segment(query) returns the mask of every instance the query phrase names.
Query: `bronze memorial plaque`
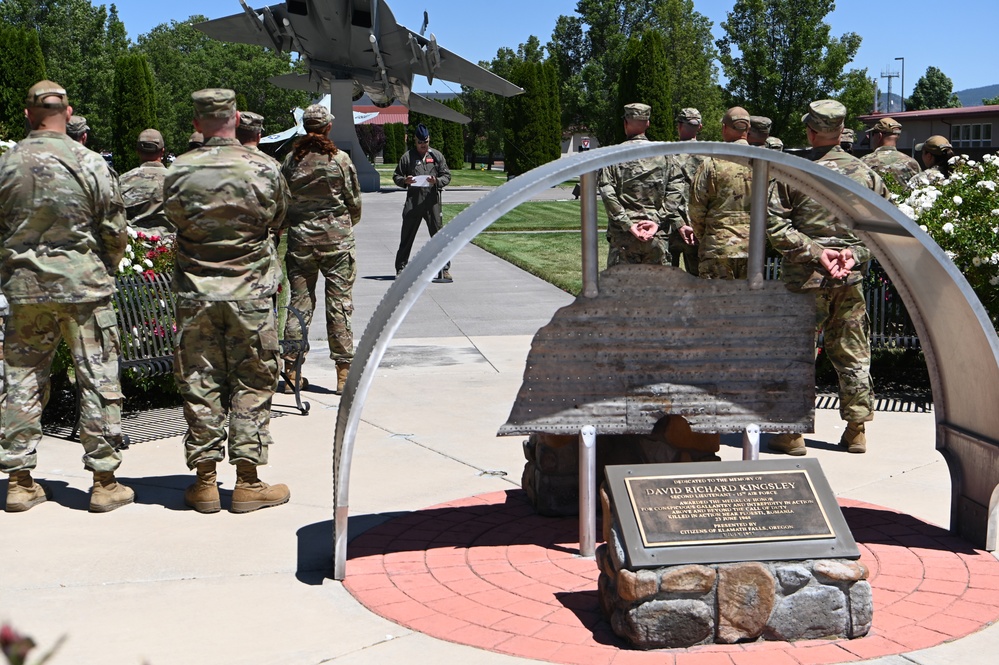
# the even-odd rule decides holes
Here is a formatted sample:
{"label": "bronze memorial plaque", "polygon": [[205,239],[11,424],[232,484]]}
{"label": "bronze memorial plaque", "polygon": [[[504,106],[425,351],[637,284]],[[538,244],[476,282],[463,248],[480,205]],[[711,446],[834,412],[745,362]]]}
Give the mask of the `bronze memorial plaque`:
{"label": "bronze memorial plaque", "polygon": [[826,557],[859,558],[859,552],[816,459],[795,461],[777,460],[607,467],[607,476],[629,563],[634,567],[747,560],[791,560]]}

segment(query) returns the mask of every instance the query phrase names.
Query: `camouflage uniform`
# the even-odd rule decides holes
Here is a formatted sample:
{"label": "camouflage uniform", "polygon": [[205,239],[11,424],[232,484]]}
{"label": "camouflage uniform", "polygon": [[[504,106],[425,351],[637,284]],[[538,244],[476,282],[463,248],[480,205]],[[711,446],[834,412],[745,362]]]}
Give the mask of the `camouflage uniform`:
{"label": "camouflage uniform", "polygon": [[[290,305],[304,315],[307,329],[311,322],[316,300],[315,289],[319,272],[324,275],[326,324],[331,359],[341,364],[352,360],[354,352],[351,316],[353,312],[352,289],[357,274],[354,236],[351,228],[361,220],[361,193],[356,171],[350,158],[343,150],[332,156],[316,151],[306,153],[300,161],[296,161],[294,149],[284,160],[282,171],[289,184],[291,195],[289,211],[288,249],[286,257],[288,279],[291,287]],[[285,339],[300,339],[301,333],[297,325],[286,326]],[[285,357],[286,365],[295,360],[295,356]]]}
{"label": "camouflage uniform", "polygon": [[[727,160],[708,158],[698,170],[691,187],[689,209],[690,223],[698,240],[699,262],[699,277],[711,279],[746,279],[748,271],[748,262],[752,169],[746,165]],[[749,145],[746,140],[736,140],[734,144]]]}
{"label": "camouflage uniform", "polygon": [[125,205],[127,219],[130,225],[136,228],[162,235],[172,233],[174,229],[163,210],[163,183],[167,173],[166,167],[159,161],[148,161],[120,176],[121,195]]}
{"label": "camouflage uniform", "polygon": [[[863,272],[872,254],[850,228],[820,204],[781,181],[771,188],[768,233],[774,247],[783,254],[782,273],[787,287],[792,291],[814,293],[817,306],[817,329],[824,331],[824,348],[839,377],[840,413],[843,420],[854,424],[873,419],[873,394],[870,373],[870,355],[869,322],[862,288]],[[880,177],[858,159],[845,152],[839,145],[813,149],[811,159],[848,177],[888,199],[889,193]],[[830,277],[818,260],[824,248],[851,249],[857,263],[846,280],[837,280]]]}
{"label": "camouflage uniform", "polygon": [[42,436],[41,415],[49,396],[49,372],[59,341],[65,338],[73,359],[80,396],[80,438],[85,450],[84,467],[95,472],[112,472],[121,464],[121,393],[119,379],[119,343],[115,313],[110,303],[116,269],[126,246],[124,207],[103,158],[58,131],[34,131],[0,159],[0,231],[3,237],[1,282],[12,309],[6,322],[5,367],[7,386],[2,417],[4,434],[0,464],[5,473],[34,469],[37,460],[36,447]]}
{"label": "camouflage uniform", "polygon": [[[201,462],[216,462],[224,458],[225,424],[229,420],[228,455],[230,463],[266,464],[270,437],[269,426],[271,401],[277,385],[279,348],[273,300],[282,277],[276,247],[269,236],[283,225],[288,203],[288,187],[275,161],[245,148],[235,139],[212,137],[202,146],[179,156],[168,171],[164,186],[166,215],[177,228],[175,275],[172,286],[177,295],[177,346],[175,352],[175,372],[189,429],[184,438],[188,467],[193,469]],[[201,103],[211,106],[210,95]]]}
{"label": "camouflage uniform", "polygon": [[[607,238],[609,245],[607,267],[622,263],[639,263],[665,265],[671,263],[667,239],[671,220],[679,207],[682,175],[674,157],[661,156],[620,163],[602,169],[599,175],[598,186],[608,217]],[[632,223],[647,219],[658,224],[660,228],[650,242],[639,241],[629,230]],[[638,144],[649,141],[644,133],[628,138],[626,144]]]}
{"label": "camouflage uniform", "polygon": [[899,184],[906,184],[916,175],[920,173],[919,163],[911,157],[899,151],[893,146],[879,146],[876,150],[862,157],[861,161],[884,178],[890,174]]}
{"label": "camouflage uniform", "polygon": [[[442,228],[441,191],[451,182],[451,173],[442,152],[430,147],[424,155],[420,155],[415,147],[404,153],[394,171],[393,180],[396,185],[407,189],[407,195],[402,214],[402,224],[399,247],[395,259],[395,268],[397,272],[403,269],[407,265],[417,233],[422,221],[426,222],[431,238]],[[431,187],[411,187],[406,184],[407,176],[432,175],[437,179],[436,185]],[[446,272],[451,267],[449,262],[444,268]]]}

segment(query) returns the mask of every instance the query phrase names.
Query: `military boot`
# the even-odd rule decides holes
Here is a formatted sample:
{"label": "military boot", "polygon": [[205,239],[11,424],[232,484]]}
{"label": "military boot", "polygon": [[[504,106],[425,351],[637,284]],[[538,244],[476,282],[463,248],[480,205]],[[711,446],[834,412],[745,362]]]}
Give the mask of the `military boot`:
{"label": "military boot", "polygon": [[309,381],[303,376],[300,377],[300,373],[293,369],[288,369],[285,373],[286,379],[283,392],[286,394],[293,394],[295,384],[300,380],[300,389],[305,390],[309,385]]}
{"label": "military boot", "polygon": [[350,369],[350,362],[336,362],[337,374],[337,385],[336,394],[342,394]]}
{"label": "military boot", "polygon": [[802,434],[794,433],[783,433],[771,437],[768,444],[769,449],[773,452],[783,453],[792,456],[802,456],[806,454],[807,450],[805,440]]}
{"label": "military boot", "polygon": [[861,454],[866,453],[866,444],[865,423],[851,423],[847,423],[847,427],[842,436],[839,445],[844,448],[850,453]]}
{"label": "military boot", "polygon": [[134,503],[134,490],[118,483],[113,472],[100,472],[94,471],[94,480],[89,507],[89,512],[100,513],[110,512],[125,505]]}
{"label": "military boot", "polygon": [[195,483],[191,485],[185,490],[184,497],[185,504],[200,513],[215,513],[220,511],[221,507],[219,492],[217,483],[216,462],[212,461],[197,463],[197,478]]}
{"label": "military boot", "polygon": [[32,479],[29,469],[10,473],[6,502],[6,512],[21,512],[29,510],[30,508],[51,498],[51,490],[46,486]]}
{"label": "military boot", "polygon": [[237,478],[232,498],[231,512],[238,513],[245,513],[268,507],[281,505],[288,502],[290,498],[290,491],[285,484],[270,485],[258,479],[256,465],[248,462],[237,462]]}

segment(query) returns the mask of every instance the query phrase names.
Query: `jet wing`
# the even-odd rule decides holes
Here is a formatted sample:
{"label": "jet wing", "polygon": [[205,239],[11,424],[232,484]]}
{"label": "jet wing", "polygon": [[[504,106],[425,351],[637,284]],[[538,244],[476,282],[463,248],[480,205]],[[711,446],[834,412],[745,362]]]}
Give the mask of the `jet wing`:
{"label": "jet wing", "polygon": [[321,78],[307,74],[290,73],[271,77],[267,80],[274,85],[281,88],[295,90],[302,90],[314,93],[319,93],[329,89],[328,84],[324,84]]}
{"label": "jet wing", "polygon": [[261,21],[251,9],[243,1],[244,12],[221,18],[195,24],[196,29],[217,40],[234,43],[242,43],[260,46],[272,49],[275,47],[274,40],[267,34]]}
{"label": "jet wing", "polygon": [[440,48],[440,65],[433,74],[435,77],[506,97],[522,94],[524,90],[508,81],[444,48]]}
{"label": "jet wing", "polygon": [[470,118],[449,107],[415,93],[410,92],[408,102],[406,105],[410,110],[461,124],[466,124],[470,122]]}

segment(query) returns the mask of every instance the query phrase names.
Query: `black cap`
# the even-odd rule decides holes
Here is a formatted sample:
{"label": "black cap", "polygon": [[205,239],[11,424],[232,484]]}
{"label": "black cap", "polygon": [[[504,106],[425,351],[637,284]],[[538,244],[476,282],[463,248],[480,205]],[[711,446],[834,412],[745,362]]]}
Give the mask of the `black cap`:
{"label": "black cap", "polygon": [[415,137],[418,142],[424,142],[429,140],[429,130],[425,125],[421,123],[416,128],[415,133]]}

